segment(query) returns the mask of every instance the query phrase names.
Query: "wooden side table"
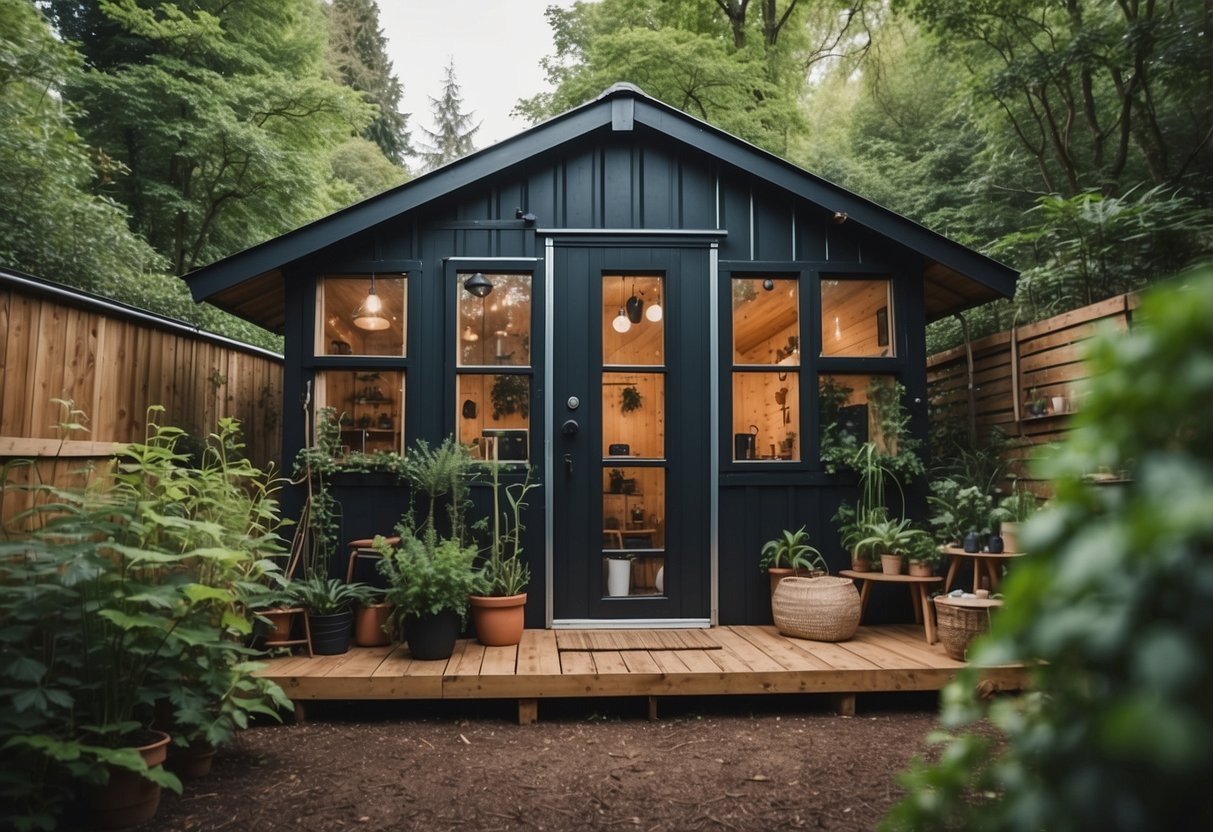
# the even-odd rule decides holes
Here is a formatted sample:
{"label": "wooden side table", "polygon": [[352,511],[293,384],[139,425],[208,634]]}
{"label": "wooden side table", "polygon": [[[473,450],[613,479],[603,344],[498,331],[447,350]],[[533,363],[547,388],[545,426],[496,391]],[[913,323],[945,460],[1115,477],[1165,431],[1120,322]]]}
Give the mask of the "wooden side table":
{"label": "wooden side table", "polygon": [[861,572],[850,570],[840,570],[838,576],[860,581],[861,619],[866,607],[872,583],[896,583],[904,585],[909,589],[912,597],[915,622],[924,624],[926,640],[928,644],[934,644],[937,639],[935,623],[934,610],[930,603],[927,588],[944,580],[938,576],[921,577],[902,574],[890,575],[879,571]]}
{"label": "wooden side table", "polygon": [[980,577],[983,570],[989,579],[991,593],[996,590],[999,579],[999,568],[1001,564],[1009,562],[1024,555],[1022,552],[1007,552],[995,554],[986,552],[969,553],[958,547],[942,546],[939,551],[949,557],[950,561],[944,585],[945,593],[951,590],[962,559],[968,558],[973,560],[973,576],[972,593],[980,588]]}

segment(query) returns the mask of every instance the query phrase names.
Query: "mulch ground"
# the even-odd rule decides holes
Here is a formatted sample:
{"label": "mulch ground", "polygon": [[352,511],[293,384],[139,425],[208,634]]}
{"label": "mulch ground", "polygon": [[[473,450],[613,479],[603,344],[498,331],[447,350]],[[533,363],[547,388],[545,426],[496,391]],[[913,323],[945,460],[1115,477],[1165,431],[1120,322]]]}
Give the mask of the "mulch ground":
{"label": "mulch ground", "polygon": [[860,697],[857,717],[839,717],[826,711],[824,698],[784,697],[662,700],[659,721],[646,721],[644,700],[542,702],[538,725],[518,726],[513,703],[327,703],[312,708],[307,724],[254,727],[218,756],[210,776],[187,784],[182,797],[165,792],[158,816],[144,830],[464,830],[672,830],[873,829],[902,792],[895,779],[913,755],[927,752],[926,736],[938,726],[935,695],[870,695]]}

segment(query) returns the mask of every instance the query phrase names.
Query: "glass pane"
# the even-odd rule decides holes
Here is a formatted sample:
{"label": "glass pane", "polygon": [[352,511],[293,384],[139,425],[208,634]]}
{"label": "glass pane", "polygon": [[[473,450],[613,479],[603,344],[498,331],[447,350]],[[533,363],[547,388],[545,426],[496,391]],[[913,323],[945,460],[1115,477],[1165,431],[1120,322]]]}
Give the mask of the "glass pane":
{"label": "glass pane", "polygon": [[317,374],[317,408],[332,407],[341,423],[341,442],[346,450],[368,453],[379,451],[404,452],[403,401],[406,375],[399,371],[338,371],[328,370]]}
{"label": "glass pane", "polygon": [[745,364],[795,366],[799,364],[798,280],[791,278],[736,278],[732,281],[733,311],[733,364]]}
{"label": "glass pane", "polygon": [[886,411],[894,410],[898,395],[898,384],[895,377],[886,375],[826,375],[819,378],[819,402],[822,462],[840,462],[848,451],[870,440],[883,452],[896,455],[895,436],[887,440],[882,433]]}
{"label": "glass pane", "polygon": [[892,312],[890,281],[886,279],[832,279],[823,278],[821,282],[822,318],[822,356],[894,356],[892,335],[894,322]]}
{"label": "glass pane", "polygon": [[630,276],[613,275],[603,277],[602,298],[603,364],[608,365],[664,365],[664,332],[665,300],[662,277],[656,276]]}
{"label": "glass pane", "polygon": [[530,274],[482,274],[492,286],[482,298],[466,288],[468,280],[481,273],[459,272],[457,285],[459,366],[529,366],[531,362],[532,279]]}
{"label": "glass pane", "polygon": [[531,402],[531,376],[523,374],[458,374],[456,378],[458,435],[461,442],[472,446],[472,453],[477,458],[507,461],[525,461],[529,459],[529,418]]}
{"label": "glass pane", "polygon": [[758,460],[777,460],[798,461],[801,457],[798,429],[800,423],[799,408],[799,373],[789,372],[733,372],[733,457],[735,461]]}
{"label": "glass pane", "polygon": [[660,468],[603,468],[603,585],[608,596],[662,595],[664,587],[663,574],[664,558],[661,552],[665,545],[665,470]]}
{"label": "glass pane", "polygon": [[377,275],[371,276],[325,276],[319,281],[318,296],[319,309],[316,355],[380,355],[405,356],[407,308],[407,283],[402,275]]}
{"label": "glass pane", "polygon": [[636,457],[658,459],[664,457],[665,375],[654,373],[603,373],[602,389],[603,434],[603,457]]}

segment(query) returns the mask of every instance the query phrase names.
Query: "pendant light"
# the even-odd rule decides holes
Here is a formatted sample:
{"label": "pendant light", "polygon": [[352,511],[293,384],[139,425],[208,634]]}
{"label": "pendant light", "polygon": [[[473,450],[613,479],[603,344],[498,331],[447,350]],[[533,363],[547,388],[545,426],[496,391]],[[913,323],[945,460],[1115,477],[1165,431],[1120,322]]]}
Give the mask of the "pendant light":
{"label": "pendant light", "polygon": [[663,315],[663,310],[658,297],[645,309],[645,317],[651,322],[661,322]]}
{"label": "pendant light", "polygon": [[354,313],[353,322],[356,327],[370,331],[381,331],[390,327],[390,321],[382,314],[383,308],[382,301],[376,291],[375,273],[371,277],[371,282],[367,297]]}
{"label": "pendant light", "polygon": [[[622,304],[621,305],[617,315],[613,321],[612,326],[615,331],[621,334],[628,332],[632,326],[632,322],[629,317]],[[621,302],[623,291],[623,280],[621,277]]]}
{"label": "pendant light", "polygon": [[493,284],[489,280],[482,272],[476,272],[469,277],[463,284],[465,290],[477,297],[484,298],[490,294],[493,288]]}
{"label": "pendant light", "polygon": [[634,324],[639,324],[643,319],[643,312],[644,302],[642,298],[637,296],[635,290],[635,283],[633,282],[632,292],[626,303],[627,316],[630,322]]}

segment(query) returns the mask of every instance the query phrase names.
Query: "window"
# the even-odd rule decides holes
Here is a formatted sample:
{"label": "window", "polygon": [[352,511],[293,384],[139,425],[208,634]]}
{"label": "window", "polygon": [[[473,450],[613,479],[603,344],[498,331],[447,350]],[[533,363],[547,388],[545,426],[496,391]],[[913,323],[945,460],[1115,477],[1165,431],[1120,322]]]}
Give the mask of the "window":
{"label": "window", "polygon": [[462,271],[457,273],[455,286],[457,315],[456,421],[459,440],[473,448],[473,454],[480,458],[524,462],[530,458],[529,436],[533,381],[531,346],[532,296],[532,275],[528,273],[489,273]]}
{"label": "window", "polygon": [[[342,360],[332,361],[315,376],[315,404],[317,412],[328,406],[340,422],[342,447],[348,452],[372,453],[378,451],[405,452],[404,408],[407,332],[407,276],[400,273],[365,275],[323,275],[317,282],[315,356]],[[373,366],[364,360],[375,357]],[[384,357],[397,360],[385,363]],[[330,366],[340,362],[341,368]]]}
{"label": "window", "polygon": [[[824,374],[819,377],[818,390],[821,460],[829,468],[844,463],[848,454],[861,444],[871,441],[880,452],[892,455],[897,455],[897,439],[898,387],[897,380],[893,375]],[[894,435],[885,437],[886,430]]]}
{"label": "window", "polygon": [[891,281],[884,278],[868,279],[840,278],[823,276],[821,280],[821,318],[822,356],[894,357],[893,321],[891,297]]}
{"label": "window", "polygon": [[796,277],[745,277],[732,279],[732,417],[733,439],[732,457],[734,461],[774,460],[797,461],[801,458],[799,435],[800,415],[800,352],[799,283]]}

